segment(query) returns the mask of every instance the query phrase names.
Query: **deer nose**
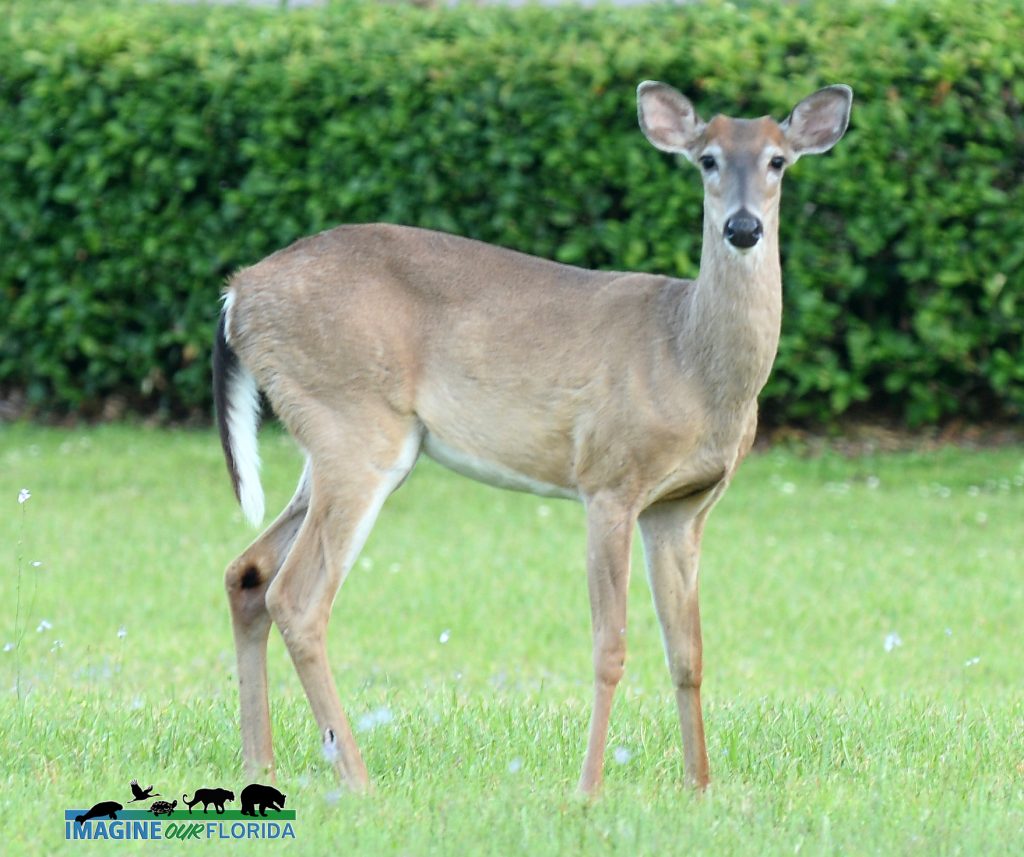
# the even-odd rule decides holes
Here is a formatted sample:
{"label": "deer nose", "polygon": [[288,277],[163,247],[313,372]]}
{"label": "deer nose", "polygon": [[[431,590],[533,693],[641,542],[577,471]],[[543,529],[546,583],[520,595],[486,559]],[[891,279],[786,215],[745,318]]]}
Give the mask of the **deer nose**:
{"label": "deer nose", "polygon": [[748,249],[757,244],[763,234],[763,226],[760,220],[747,210],[742,209],[727,220],[724,229],[724,238],[735,247],[742,249]]}

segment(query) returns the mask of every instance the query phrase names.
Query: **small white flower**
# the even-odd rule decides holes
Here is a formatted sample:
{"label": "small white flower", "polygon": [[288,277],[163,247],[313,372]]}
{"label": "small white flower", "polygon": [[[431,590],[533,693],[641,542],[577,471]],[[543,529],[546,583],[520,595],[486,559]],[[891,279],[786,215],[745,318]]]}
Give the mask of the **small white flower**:
{"label": "small white flower", "polygon": [[967,660],[964,664],[965,668],[969,668],[976,665],[980,662],[980,657],[976,656]]}
{"label": "small white flower", "polygon": [[446,629],[442,631],[439,637],[439,641],[442,645],[447,643],[450,639],[451,633],[450,629]]}
{"label": "small white flower", "polygon": [[386,706],[382,706],[372,711],[364,714],[359,718],[357,725],[357,731],[362,732],[370,731],[380,726],[386,725],[390,723],[394,720],[394,715],[390,708]]}
{"label": "small white flower", "polygon": [[14,650],[15,646],[14,642],[8,642],[4,644],[3,650],[5,653]]}
{"label": "small white flower", "polygon": [[521,770],[523,766],[523,760],[519,757],[515,757],[509,762],[508,767],[508,771],[513,774],[517,773]]}
{"label": "small white flower", "polygon": [[903,642],[899,634],[894,631],[886,635],[884,642],[884,649],[888,654],[896,648],[903,645]]}
{"label": "small white flower", "polygon": [[51,622],[45,618],[42,619],[37,627],[37,633],[42,633],[43,631],[51,629],[53,627]]}
{"label": "small white flower", "polygon": [[31,494],[30,490],[26,488],[22,488],[19,493],[18,498],[18,503],[22,505],[31,498]]}
{"label": "small white flower", "polygon": [[43,565],[41,561],[32,561],[29,565],[33,568],[39,568]]}
{"label": "small white flower", "polygon": [[613,757],[615,762],[620,765],[626,765],[632,758],[632,752],[627,748],[623,746],[617,746],[613,752]]}
{"label": "small white flower", "polygon": [[64,647],[63,641],[59,639],[55,639],[51,648],[51,652],[54,652]]}
{"label": "small white flower", "polygon": [[127,632],[126,628],[122,625],[117,632],[118,638],[123,639],[127,636]]}

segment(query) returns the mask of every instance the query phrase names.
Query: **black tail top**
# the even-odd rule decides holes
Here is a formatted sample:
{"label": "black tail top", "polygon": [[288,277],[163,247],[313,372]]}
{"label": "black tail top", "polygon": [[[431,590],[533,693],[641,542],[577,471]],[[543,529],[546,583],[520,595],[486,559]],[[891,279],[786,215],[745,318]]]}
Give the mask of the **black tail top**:
{"label": "black tail top", "polygon": [[228,406],[229,386],[232,378],[238,370],[239,364],[237,355],[228,342],[226,335],[226,314],[223,310],[220,315],[215,338],[212,358],[213,370],[213,391],[216,417],[221,443],[236,499],[240,499],[239,477],[231,448],[228,421]]}

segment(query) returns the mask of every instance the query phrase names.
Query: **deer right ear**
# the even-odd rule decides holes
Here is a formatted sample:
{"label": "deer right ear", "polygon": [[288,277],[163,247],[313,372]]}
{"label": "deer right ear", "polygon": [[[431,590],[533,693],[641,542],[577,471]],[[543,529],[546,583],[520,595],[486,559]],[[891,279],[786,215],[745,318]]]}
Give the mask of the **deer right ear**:
{"label": "deer right ear", "polygon": [[826,152],[844,135],[849,122],[853,95],[852,88],[843,84],[836,84],[817,91],[800,102],[780,125],[796,156]]}
{"label": "deer right ear", "polygon": [[691,149],[705,127],[690,101],[673,87],[657,81],[644,81],[637,88],[639,126],[651,144],[663,151],[682,154],[693,161]]}

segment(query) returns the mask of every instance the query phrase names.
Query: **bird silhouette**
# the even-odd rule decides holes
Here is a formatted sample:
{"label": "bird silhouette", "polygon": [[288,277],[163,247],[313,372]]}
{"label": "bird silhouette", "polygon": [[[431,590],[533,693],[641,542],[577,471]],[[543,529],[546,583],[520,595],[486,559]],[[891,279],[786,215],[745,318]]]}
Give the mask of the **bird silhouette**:
{"label": "bird silhouette", "polygon": [[152,794],[153,784],[144,790],[140,787],[137,780],[133,779],[130,784],[134,797],[129,803],[141,800],[146,800],[160,795],[160,793]]}

